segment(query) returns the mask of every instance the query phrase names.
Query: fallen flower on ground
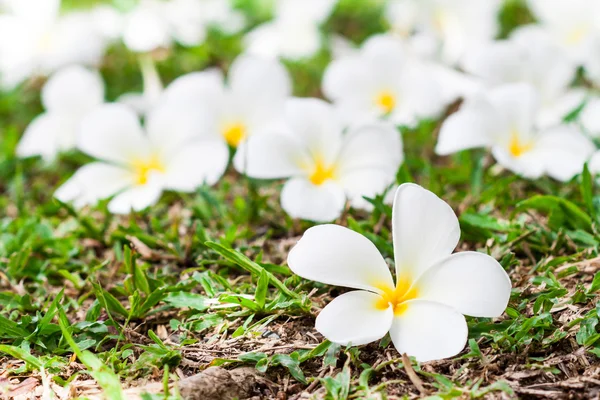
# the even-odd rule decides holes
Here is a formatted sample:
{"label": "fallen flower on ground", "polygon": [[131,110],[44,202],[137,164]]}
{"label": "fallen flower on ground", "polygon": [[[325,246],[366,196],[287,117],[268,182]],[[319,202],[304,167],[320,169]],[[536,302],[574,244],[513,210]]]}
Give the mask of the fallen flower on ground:
{"label": "fallen flower on ground", "polygon": [[584,164],[595,150],[593,143],[574,125],[562,124],[547,128],[537,128],[536,123],[539,110],[539,102],[536,90],[529,84],[520,83],[500,86],[479,95],[468,98],[458,111],[449,117],[442,125],[436,147],[436,154],[447,155],[462,150],[481,147],[490,148],[497,162],[504,167],[526,178],[533,179],[546,175],[560,181],[567,181],[582,171]]}
{"label": "fallen flower on ground", "polygon": [[253,178],[264,179],[289,178],[281,192],[281,205],[291,217],[324,222],[339,217],[348,198],[354,208],[370,209],[370,205],[362,196],[373,197],[384,192],[395,181],[395,174],[403,159],[402,146],[399,132],[392,126],[384,123],[374,123],[357,126],[344,133],[344,125],[336,118],[335,107],[321,100],[309,98],[287,100],[285,111],[285,119],[288,129],[281,131],[264,132],[251,137],[238,151],[234,160],[235,168]]}
{"label": "fallen flower on ground", "polygon": [[82,167],[64,184],[55,192],[55,197],[64,202],[72,202],[77,207],[94,204],[102,199],[115,196],[108,204],[108,210],[113,213],[122,214],[140,210],[156,203],[164,190],[191,192],[204,183],[210,185],[216,183],[225,171],[228,163],[228,148],[222,141],[201,139],[198,134],[196,117],[186,112],[165,106],[155,110],[147,117],[145,130],[141,127],[138,117],[132,109],[122,104],[109,104],[101,107],[88,115],[83,121],[78,147],[84,152],[98,160]]}
{"label": "fallen flower on ground", "polygon": [[389,35],[381,35],[371,38],[356,52],[332,62],[325,71],[322,85],[324,94],[338,106],[344,121],[351,124],[374,120],[384,117],[395,124],[414,125],[420,119],[434,116],[441,112],[445,103],[441,84],[424,68],[412,60],[401,40]]}
{"label": "fallen flower on ground", "polygon": [[358,233],[339,225],[323,225],[309,228],[288,255],[288,264],[293,272],[304,278],[328,284],[358,289],[341,295],[325,307],[316,319],[316,329],[330,341],[344,345],[363,345],[379,339],[389,332],[394,345],[400,353],[406,353],[422,362],[455,356],[463,349],[467,340],[468,328],[463,314],[478,317],[499,317],[506,308],[511,293],[511,281],[501,265],[489,255],[470,251],[452,254],[460,237],[459,222],[451,207],[431,192],[415,184],[403,184],[397,190],[394,201],[392,221],[396,276],[396,283],[384,259],[372,242]]}
{"label": "fallen flower on ground", "polygon": [[80,129],[80,124],[84,116],[99,106],[104,102],[104,84],[101,76],[96,71],[92,71],[80,66],[71,66],[63,69],[54,74],[45,84],[41,93],[42,103],[46,111],[35,118],[27,127],[17,147],[16,152],[19,157],[41,156],[47,160],[52,160],[61,152],[75,147]]}

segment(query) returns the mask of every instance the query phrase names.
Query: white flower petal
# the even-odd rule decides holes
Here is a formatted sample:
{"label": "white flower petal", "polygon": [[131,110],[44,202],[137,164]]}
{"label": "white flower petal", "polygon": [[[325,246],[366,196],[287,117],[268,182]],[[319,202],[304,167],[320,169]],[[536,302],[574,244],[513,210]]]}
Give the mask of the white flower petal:
{"label": "white flower petal", "polygon": [[246,102],[248,107],[254,108],[258,105],[264,107],[269,107],[273,109],[281,109],[283,101],[291,95],[292,89],[290,76],[286,69],[280,62],[273,60],[261,58],[249,55],[242,55],[235,60],[232,64],[228,74],[228,80],[229,86],[235,97],[241,98]]}
{"label": "white flower petal", "polygon": [[77,123],[70,118],[65,116],[53,113],[43,113],[36,117],[27,127],[16,149],[16,154],[20,157],[41,156],[48,160],[54,159],[60,151],[67,150],[73,148],[75,143],[78,131],[77,127]]}
{"label": "white flower petal", "polygon": [[128,163],[137,157],[146,157],[150,152],[149,142],[142,129],[137,116],[133,110],[123,104],[107,104],[100,107],[88,114],[83,120],[81,126],[81,132],[79,136],[78,147],[85,153],[97,158],[118,163]]}
{"label": "white flower petal", "polygon": [[403,303],[405,310],[399,315],[395,316],[390,332],[393,343],[398,352],[414,357],[420,362],[424,362],[446,358],[454,356],[462,351],[466,343],[468,335],[468,328],[464,316],[450,307],[438,303],[422,300],[413,300]]}
{"label": "white flower petal", "polygon": [[165,17],[166,10],[162,2],[150,1],[144,1],[128,15],[123,34],[123,40],[126,46],[131,50],[137,52],[148,52],[156,49],[170,46],[171,40],[168,21]]}
{"label": "white flower petal", "polygon": [[302,169],[302,165],[311,165],[312,161],[304,149],[303,144],[297,138],[290,135],[273,133],[265,133],[251,136],[247,141],[243,142],[237,150],[234,159],[234,165],[237,171],[242,172],[253,178],[264,179],[275,179],[302,175],[307,172]]}
{"label": "white flower petal", "polygon": [[343,210],[346,199],[344,192],[341,186],[335,182],[329,181],[317,186],[313,184],[308,180],[304,178],[293,178],[284,184],[281,194],[281,207],[293,218],[299,218],[319,222],[329,222],[339,217]]}
{"label": "white flower petal", "polygon": [[476,252],[462,252],[451,255],[440,261],[424,273],[414,284],[418,291],[418,299],[428,300],[447,305],[463,314],[478,317],[499,317],[504,311],[509,301],[511,290],[511,281],[507,274],[502,267],[495,259],[488,255]]}
{"label": "white flower petal", "polygon": [[395,183],[395,174],[384,169],[374,168],[367,168],[348,172],[340,177],[340,183],[343,187],[352,207],[369,211],[374,207],[363,197],[373,198],[384,193],[386,189],[388,189],[392,183]]}
{"label": "white flower petal", "polygon": [[288,100],[285,105],[285,120],[294,134],[303,141],[311,154],[315,159],[319,159],[327,165],[333,164],[339,152],[342,141],[342,127],[332,106],[324,101],[314,98],[293,98]]}
{"label": "white flower petal", "polygon": [[366,168],[377,168],[383,170],[395,175],[399,167],[403,160],[402,142],[401,135],[393,125],[382,123],[374,123],[360,126],[359,126],[346,133],[344,143],[339,156],[338,167],[341,175],[349,172]]}
{"label": "white flower petal", "polygon": [[532,179],[537,179],[544,175],[544,157],[538,152],[531,151],[525,153],[518,157],[514,157],[504,146],[492,147],[492,154],[497,163],[503,167],[525,178]]}
{"label": "white flower petal", "polygon": [[132,184],[132,176],[130,172],[125,169],[116,166],[101,162],[93,162],[82,167],[66,182],[55,192],[54,197],[63,202],[73,202],[76,207],[82,207],[86,205],[94,205],[100,200],[111,196],[121,191]]}
{"label": "white flower petal", "polygon": [[448,155],[462,150],[480,147],[486,147],[491,145],[495,142],[492,125],[496,119],[495,111],[490,103],[483,97],[477,96],[466,100],[458,111],[448,117],[441,126],[435,151],[439,155]]}
{"label": "white flower petal", "polygon": [[360,234],[342,226],[334,225],[320,225],[308,229],[288,255],[288,265],[292,271],[303,278],[328,284],[366,290],[381,293],[381,287],[392,288],[394,284],[391,273],[385,261],[373,243]]}
{"label": "white flower petal", "polygon": [[46,110],[80,117],[102,103],[104,99],[104,84],[100,75],[85,68],[77,65],[73,65],[60,70],[51,77],[44,86],[41,93],[42,102]]}
{"label": "white flower petal", "polygon": [[583,165],[591,156],[595,150],[594,144],[575,127],[570,125],[561,125],[547,130],[541,133],[540,137],[531,153],[533,153],[542,160],[546,174],[553,178],[564,182],[568,181],[583,170]]}
{"label": "white flower petal", "polygon": [[536,117],[540,105],[537,91],[531,84],[525,83],[514,83],[500,86],[488,92],[488,98],[499,116],[500,121],[504,121],[504,126],[497,130],[505,136],[497,140],[502,140],[510,137],[510,134],[514,131],[518,132],[521,138],[526,138],[532,135]]}
{"label": "white flower petal", "polygon": [[193,141],[199,139],[202,135],[199,113],[186,108],[180,107],[172,103],[164,103],[152,109],[146,118],[145,125],[148,139],[150,140],[154,149],[168,159],[175,157],[185,144]]}
{"label": "white flower petal", "polygon": [[393,237],[397,279],[406,279],[414,282],[418,277],[439,260],[451,254],[457,244],[460,237],[460,228],[458,219],[450,206],[435,194],[415,184],[401,184],[396,193],[393,208]]}
{"label": "white flower petal", "polygon": [[390,330],[393,319],[393,311],[391,307],[380,309],[376,308],[377,301],[383,298],[378,294],[360,290],[346,293],[337,297],[322,310],[316,319],[315,328],[331,342],[343,345],[351,345],[355,346],[369,343],[382,338]]}
{"label": "white flower petal", "polygon": [[169,103],[173,102],[176,104],[198,107],[204,106],[208,103],[216,102],[220,104],[224,96],[223,91],[224,86],[222,73],[217,69],[211,69],[200,72],[194,72],[183,75],[175,79],[164,91],[159,101]]}
{"label": "white flower petal", "polygon": [[139,211],[157,203],[160,198],[163,188],[162,181],[150,179],[149,183],[145,185],[138,185],[130,187],[120,193],[111,200],[108,205],[108,209],[111,213],[118,214],[127,214],[133,211]]}
{"label": "white flower petal", "polygon": [[215,140],[209,141],[202,140],[188,144],[179,149],[168,162],[165,178],[165,187],[168,189],[185,192],[191,192],[204,183],[211,185],[215,184],[221,177],[224,173],[227,167],[229,159],[229,150],[227,146],[224,142]]}

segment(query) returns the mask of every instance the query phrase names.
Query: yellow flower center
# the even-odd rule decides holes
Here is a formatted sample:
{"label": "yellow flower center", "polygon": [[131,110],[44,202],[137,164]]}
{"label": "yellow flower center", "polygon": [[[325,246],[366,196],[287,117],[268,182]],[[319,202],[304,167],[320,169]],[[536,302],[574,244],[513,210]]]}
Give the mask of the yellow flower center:
{"label": "yellow flower center", "polygon": [[383,111],[387,114],[393,111],[396,105],[396,99],[394,95],[389,91],[384,90],[377,95],[375,99],[375,104]]}
{"label": "yellow flower center", "polygon": [[418,296],[418,289],[414,286],[411,285],[411,280],[407,277],[400,277],[395,288],[384,285],[377,285],[376,287],[383,291],[380,299],[376,302],[375,307],[380,310],[386,310],[391,304],[395,315],[401,315],[407,308],[406,301],[414,299]]}
{"label": "yellow flower center", "polygon": [[514,157],[519,157],[526,152],[530,151],[534,145],[530,142],[523,142],[520,140],[518,132],[512,132],[510,141],[508,146],[510,154]]}
{"label": "yellow flower center", "polygon": [[247,132],[245,125],[241,123],[232,123],[226,125],[222,132],[223,136],[228,144],[233,147],[238,147],[242,140],[246,138]]}
{"label": "yellow flower center", "polygon": [[318,186],[322,184],[326,181],[335,177],[335,166],[326,166],[321,159],[317,159],[313,170],[310,175],[309,179],[313,184]]}
{"label": "yellow flower center", "polygon": [[147,184],[150,173],[155,172],[164,173],[166,169],[163,163],[158,156],[154,155],[148,159],[138,159],[134,160],[131,164],[133,168],[135,177],[135,184],[139,185],[143,185]]}
{"label": "yellow flower center", "polygon": [[590,29],[586,26],[579,26],[568,32],[568,33],[565,41],[567,45],[576,45],[582,42],[582,41],[587,35]]}

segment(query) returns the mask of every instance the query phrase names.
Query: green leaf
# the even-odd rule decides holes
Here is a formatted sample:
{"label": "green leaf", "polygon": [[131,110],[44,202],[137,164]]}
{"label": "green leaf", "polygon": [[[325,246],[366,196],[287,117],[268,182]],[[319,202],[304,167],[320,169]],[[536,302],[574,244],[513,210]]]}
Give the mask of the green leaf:
{"label": "green leaf", "polygon": [[208,299],[201,295],[193,293],[183,292],[177,292],[173,293],[169,293],[164,299],[163,301],[176,308],[189,308],[194,309],[199,311],[203,311],[209,308]]}
{"label": "green leaf", "polygon": [[588,167],[587,162],[584,166],[583,171],[581,175],[581,181],[580,190],[588,211],[591,216],[595,218],[596,216],[596,211],[593,202],[593,179]]}
{"label": "green leaf", "polygon": [[264,308],[266,301],[266,297],[268,289],[269,278],[267,272],[264,268],[260,273],[257,284],[255,292],[255,301],[261,309]]}
{"label": "green leaf", "polygon": [[28,364],[40,370],[43,366],[43,363],[27,351],[21,348],[15,346],[5,345],[0,345],[0,353],[4,353],[16,358],[20,359],[24,361]]}
{"label": "green leaf", "polygon": [[115,312],[125,317],[129,317],[129,312],[125,308],[112,294],[105,290],[97,283],[92,284],[95,293],[98,300],[102,305],[108,312]]}
{"label": "green leaf", "polygon": [[292,291],[288,288],[277,278],[258,264],[252,261],[244,255],[234,250],[226,248],[220,244],[213,242],[206,242],[205,245],[219,253],[225,258],[256,276],[260,276],[261,271],[265,271],[272,285],[290,297],[295,298],[300,298],[299,294]]}
{"label": "green leaf", "polygon": [[600,290],[600,272],[596,272],[594,276],[593,280],[588,290],[587,289],[587,294],[592,294],[599,290]]}
{"label": "green leaf", "polygon": [[18,339],[22,339],[29,336],[30,332],[27,331],[19,326],[16,322],[12,321],[1,315],[0,316],[0,337],[7,338]]}
{"label": "green leaf", "polygon": [[271,365],[280,365],[286,367],[294,378],[300,382],[306,384],[306,379],[302,370],[301,371],[299,360],[288,355],[284,354],[275,354],[271,359]]}
{"label": "green leaf", "polygon": [[150,286],[146,275],[144,271],[137,265],[136,258],[128,245],[125,245],[123,249],[123,253],[125,265],[127,270],[132,275],[134,287],[142,292],[147,295],[151,294]]}
{"label": "green leaf", "polygon": [[122,400],[126,400],[118,377],[108,366],[92,353],[88,351],[82,351],[77,345],[69,331],[70,324],[64,312],[60,309],[59,314],[59,324],[64,338],[78,358],[90,371],[90,375],[96,380],[98,384],[103,390],[107,399]]}
{"label": "green leaf", "polygon": [[515,212],[526,209],[534,209],[549,214],[550,217],[549,222],[550,228],[556,231],[564,226],[571,229],[581,229],[590,232],[592,220],[583,210],[573,203],[563,198],[550,195],[536,195],[517,204]]}

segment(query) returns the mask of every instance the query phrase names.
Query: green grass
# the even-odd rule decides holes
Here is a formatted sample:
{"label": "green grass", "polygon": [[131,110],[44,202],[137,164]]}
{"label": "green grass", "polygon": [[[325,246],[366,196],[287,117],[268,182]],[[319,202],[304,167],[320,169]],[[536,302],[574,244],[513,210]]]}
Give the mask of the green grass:
{"label": "green grass", "polygon": [[[294,277],[285,263],[288,250],[311,224],[289,219],[278,205],[281,182],[248,181],[231,170],[216,187],[204,187],[192,194],[166,193],[156,207],[124,217],[110,216],[105,203],[79,212],[53,199],[51,193],[88,159],[74,151],[47,165],[39,159],[18,160],[13,156],[16,143],[27,123],[41,111],[38,86],[28,85],[0,97],[0,392],[30,376],[54,389],[72,386],[76,394],[86,398],[99,389],[110,399],[128,398],[129,388],[154,382],[178,399],[173,383],[213,365],[233,369],[243,365],[254,367],[269,380],[256,387],[257,394],[273,399],[280,392],[294,399],[303,392],[322,399],[373,399],[420,395],[405,363],[386,338],[365,347],[346,348],[326,342],[314,329],[314,317],[341,290]],[[539,391],[588,396],[596,383],[584,380],[597,368],[600,348],[598,325],[600,317],[598,261],[600,192],[594,179],[587,172],[565,185],[548,179],[529,181],[494,168],[490,156],[481,151],[467,151],[443,159],[432,155],[438,121],[429,121],[412,131],[403,130],[406,160],[398,173],[398,183],[413,181],[435,191],[459,213],[462,232],[461,248],[486,252],[498,259],[513,279],[513,294],[507,311],[500,319],[469,318],[469,347],[456,358],[413,367],[427,395],[442,399],[540,395]],[[158,67],[166,83],[182,73],[216,65],[226,69],[241,49],[240,36],[226,37],[212,31],[206,44],[194,49],[177,49]],[[350,0],[343,0],[324,29],[342,32],[356,42],[385,29],[376,0],[366,12]],[[392,257],[390,207],[373,198],[373,213],[348,210],[338,222],[369,237],[386,257]],[[142,87],[135,59],[119,46],[112,48],[101,71],[107,83],[109,100]],[[320,77],[330,58],[326,49],[310,61],[287,64],[294,77],[296,95],[319,95]],[[528,16],[513,0],[502,15],[505,32]],[[263,8],[256,2],[239,2],[255,22],[265,19]],[[145,397],[165,399],[168,393]]]}

